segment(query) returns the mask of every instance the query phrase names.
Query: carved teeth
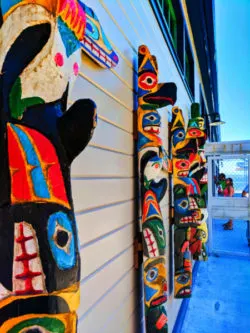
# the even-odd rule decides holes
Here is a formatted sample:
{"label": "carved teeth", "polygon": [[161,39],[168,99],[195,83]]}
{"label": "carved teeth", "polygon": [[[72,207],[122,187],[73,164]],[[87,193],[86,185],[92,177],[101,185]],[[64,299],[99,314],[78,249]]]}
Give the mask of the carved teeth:
{"label": "carved teeth", "polygon": [[179,176],[185,177],[188,176],[188,171],[179,171],[178,173],[178,177]]}
{"label": "carved teeth", "polygon": [[116,66],[116,63],[112,61],[112,59],[103,51],[95,44],[86,36],[85,35],[83,42],[84,46],[96,56],[105,63],[106,63],[108,67]]}
{"label": "carved teeth", "polygon": [[37,238],[34,230],[32,226],[24,221],[19,223],[15,223],[15,236],[14,251],[13,274],[13,293],[17,295],[38,294],[46,292],[45,285],[45,279],[42,267],[38,249]]}
{"label": "carved teeth", "polygon": [[159,256],[159,253],[157,245],[155,238],[153,234],[149,228],[145,228],[143,232],[144,238],[146,242],[148,249],[149,257],[154,257]]}
{"label": "carved teeth", "polygon": [[190,294],[190,289],[189,289],[185,288],[187,289],[181,290],[179,294],[181,295],[186,294]]}
{"label": "carved teeth", "polygon": [[187,216],[182,218],[181,217],[180,222],[185,223],[195,222],[194,221],[194,220],[192,216]]}
{"label": "carved teeth", "polygon": [[146,126],[145,128],[144,126],[144,131],[149,132],[153,132],[158,134],[160,130],[158,126]]}

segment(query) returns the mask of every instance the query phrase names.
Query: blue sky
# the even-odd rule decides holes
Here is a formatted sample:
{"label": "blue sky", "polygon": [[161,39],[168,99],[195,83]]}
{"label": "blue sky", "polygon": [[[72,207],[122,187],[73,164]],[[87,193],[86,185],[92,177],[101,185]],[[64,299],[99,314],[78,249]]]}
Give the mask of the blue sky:
{"label": "blue sky", "polygon": [[216,47],[217,51],[216,55],[217,61],[219,96],[219,108],[222,120],[226,121],[226,124],[221,126],[222,141],[245,140],[250,140],[250,18],[250,0],[215,0]]}

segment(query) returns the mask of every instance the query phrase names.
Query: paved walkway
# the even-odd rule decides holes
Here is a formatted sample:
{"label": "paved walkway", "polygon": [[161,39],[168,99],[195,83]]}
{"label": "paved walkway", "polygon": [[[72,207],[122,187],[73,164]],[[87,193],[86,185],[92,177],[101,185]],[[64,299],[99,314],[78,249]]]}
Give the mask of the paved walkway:
{"label": "paved walkway", "polygon": [[193,295],[190,300],[182,331],[177,333],[250,333],[250,262],[246,257],[245,259],[232,257],[215,257],[211,256],[208,261],[199,263],[198,271],[195,285],[193,291]]}

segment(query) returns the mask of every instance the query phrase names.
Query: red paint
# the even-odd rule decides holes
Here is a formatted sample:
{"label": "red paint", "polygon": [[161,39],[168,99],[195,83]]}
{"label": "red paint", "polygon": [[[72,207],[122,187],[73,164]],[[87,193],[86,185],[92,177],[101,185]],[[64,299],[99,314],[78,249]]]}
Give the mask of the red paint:
{"label": "red paint", "polygon": [[168,321],[168,318],[167,317],[163,312],[157,321],[156,323],[156,327],[159,331],[160,330],[165,326]]}
{"label": "red paint", "polygon": [[61,17],[62,19],[72,31],[73,31],[80,41],[82,41],[84,37],[86,25],[86,14],[78,2],[79,1],[71,0],[59,0],[58,3],[58,8],[57,12]]}
{"label": "red paint", "polygon": [[153,191],[149,190],[145,193],[145,195],[143,204],[142,219],[142,223],[146,221],[149,217],[149,213],[150,205],[154,206],[154,211],[155,209],[157,216],[155,216],[161,220],[162,220],[162,217],[159,204],[157,201],[156,195],[155,195]]}
{"label": "red paint", "polygon": [[39,159],[41,162],[43,171],[45,175],[51,196],[52,197],[50,201],[55,202],[59,199],[64,204],[67,206],[69,205],[66,193],[63,177],[58,159],[55,148],[47,138],[37,131],[29,128],[25,128],[26,132],[34,143],[35,144]]}
{"label": "red paint", "polygon": [[153,301],[152,300],[152,305],[155,306],[160,305],[166,302],[167,300],[167,296],[162,296],[157,299]]}
{"label": "red paint", "polygon": [[150,72],[146,72],[146,73],[141,74],[138,81],[139,87],[145,90],[152,90],[158,83],[157,75],[154,73]]}
{"label": "red paint", "polygon": [[15,261],[20,262],[23,264],[23,272],[15,275],[15,279],[20,279],[24,281],[24,289],[19,290],[15,290],[15,295],[37,294],[43,293],[43,290],[35,290],[32,284],[32,279],[35,277],[40,276],[43,274],[40,272],[34,272],[30,270],[29,265],[29,261],[33,259],[38,257],[38,254],[36,252],[32,254],[28,254],[26,250],[25,243],[27,241],[34,238],[33,236],[27,237],[25,237],[24,232],[24,228],[23,223],[19,223],[19,237],[15,239],[15,242],[20,244],[22,252],[21,255],[15,257]]}
{"label": "red paint", "polygon": [[25,201],[31,201],[32,195],[31,189],[29,185],[28,176],[26,168],[26,162],[23,150],[20,144],[16,135],[9,125],[7,125],[8,145],[8,151],[9,163],[11,178],[11,202],[13,203]]}
{"label": "red paint", "polygon": [[63,55],[59,52],[57,53],[56,54],[54,58],[54,60],[57,66],[62,67],[64,63]]}

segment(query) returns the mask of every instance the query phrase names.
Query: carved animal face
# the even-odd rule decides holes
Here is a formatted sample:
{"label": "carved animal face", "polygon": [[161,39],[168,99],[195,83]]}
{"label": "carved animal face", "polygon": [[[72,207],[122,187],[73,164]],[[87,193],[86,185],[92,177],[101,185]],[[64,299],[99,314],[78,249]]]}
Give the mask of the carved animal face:
{"label": "carved animal face", "polygon": [[167,298],[167,293],[166,270],[166,260],[164,256],[156,258],[148,259],[145,264],[144,273],[144,283],[145,303],[148,308],[158,306],[166,302]]}
{"label": "carved animal face", "polygon": [[176,85],[173,83],[158,83],[158,68],[157,61],[155,57],[151,55],[148,49],[145,45],[141,45],[139,49],[139,59],[138,82],[138,87],[139,103],[141,107],[146,108],[154,109],[169,105],[173,105],[176,100]]}
{"label": "carved animal face", "polygon": [[198,185],[194,180],[187,178],[174,178],[174,197],[175,219],[175,224],[185,226],[187,227],[193,225],[199,225],[201,222],[201,212],[197,202],[197,198],[200,198],[200,193]]}
{"label": "carved animal face", "polygon": [[98,18],[92,9],[84,4],[81,0],[79,3],[86,15],[86,29],[84,38],[81,42],[81,46],[84,51],[95,61],[101,66],[105,68],[109,68],[117,66],[119,60],[117,55],[106,36],[100,22]]}

